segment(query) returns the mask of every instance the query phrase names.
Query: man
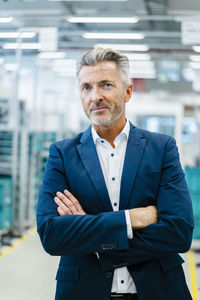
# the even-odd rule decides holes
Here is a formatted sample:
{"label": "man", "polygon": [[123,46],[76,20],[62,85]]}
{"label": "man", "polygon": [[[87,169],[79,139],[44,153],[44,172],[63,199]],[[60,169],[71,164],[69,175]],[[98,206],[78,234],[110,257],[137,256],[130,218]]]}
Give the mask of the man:
{"label": "man", "polygon": [[81,59],[77,71],[80,94],[83,107],[92,125],[84,133],[80,133],[76,137],[52,144],[39,197],[37,212],[38,231],[44,248],[49,254],[62,256],[57,274],[57,283],[56,300],[106,300],[113,299],[166,300],[191,300],[182,269],[183,260],[177,253],[188,251],[191,245],[193,222],[191,202],[174,139],[168,136],[150,132],[136,128],[126,119],[125,104],[131,97],[133,87],[128,78],[128,57],[110,49],[96,48],[86,53]]}

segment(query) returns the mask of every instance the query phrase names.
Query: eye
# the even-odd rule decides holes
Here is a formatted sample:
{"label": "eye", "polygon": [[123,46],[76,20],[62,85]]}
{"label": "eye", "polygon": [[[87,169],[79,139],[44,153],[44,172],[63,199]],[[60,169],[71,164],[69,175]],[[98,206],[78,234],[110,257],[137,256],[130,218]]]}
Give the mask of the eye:
{"label": "eye", "polygon": [[87,85],[86,85],[85,86],[84,85],[82,89],[83,91],[87,91],[91,88]]}
{"label": "eye", "polygon": [[109,83],[105,83],[104,86],[105,87],[107,88],[113,86]]}

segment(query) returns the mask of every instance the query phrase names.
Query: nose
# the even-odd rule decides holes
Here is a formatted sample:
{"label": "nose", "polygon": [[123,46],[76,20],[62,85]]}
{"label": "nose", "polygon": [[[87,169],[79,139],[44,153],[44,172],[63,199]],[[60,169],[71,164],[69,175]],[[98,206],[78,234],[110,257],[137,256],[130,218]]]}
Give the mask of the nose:
{"label": "nose", "polygon": [[98,88],[99,87],[93,87],[91,95],[91,101],[94,102],[98,102],[102,100],[102,96]]}

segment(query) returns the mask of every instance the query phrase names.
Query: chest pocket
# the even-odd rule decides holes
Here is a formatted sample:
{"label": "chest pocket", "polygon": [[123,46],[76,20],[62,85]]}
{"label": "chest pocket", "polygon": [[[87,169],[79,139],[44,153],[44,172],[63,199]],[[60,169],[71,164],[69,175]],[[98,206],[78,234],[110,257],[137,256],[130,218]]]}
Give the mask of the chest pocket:
{"label": "chest pocket", "polygon": [[56,280],[61,281],[77,281],[79,278],[79,267],[77,266],[59,266],[59,268],[57,272],[56,279]]}

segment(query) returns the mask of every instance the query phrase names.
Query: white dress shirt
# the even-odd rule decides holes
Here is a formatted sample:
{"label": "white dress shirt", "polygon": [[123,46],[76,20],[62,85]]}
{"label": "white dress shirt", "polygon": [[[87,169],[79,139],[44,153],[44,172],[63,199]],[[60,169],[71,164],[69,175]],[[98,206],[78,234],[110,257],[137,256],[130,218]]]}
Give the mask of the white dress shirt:
{"label": "white dress shirt", "polygon": [[[126,149],[128,138],[129,136],[130,126],[128,119],[125,126],[118,136],[115,138],[114,142],[115,148],[113,148],[109,142],[99,136],[92,126],[92,134],[95,145],[104,177],[113,210],[118,211],[119,209],[120,191],[122,171],[123,167]],[[112,286],[112,292],[117,293],[136,293],[136,288],[132,278],[127,268],[125,267],[115,269],[114,274]],[[125,214],[127,226],[127,235],[130,240],[133,236],[133,235],[129,212],[126,209]]]}

